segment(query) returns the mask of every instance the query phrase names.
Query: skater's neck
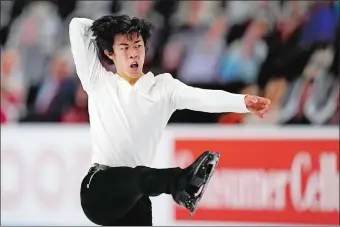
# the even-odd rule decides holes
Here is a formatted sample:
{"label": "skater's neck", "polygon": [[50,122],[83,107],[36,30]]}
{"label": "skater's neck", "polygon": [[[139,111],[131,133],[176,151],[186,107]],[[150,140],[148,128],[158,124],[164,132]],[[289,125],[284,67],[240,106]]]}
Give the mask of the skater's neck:
{"label": "skater's neck", "polygon": [[121,72],[117,72],[116,74],[125,80],[131,85],[133,86],[138,80],[140,77],[144,75],[143,71],[142,73],[141,71],[137,77],[132,77],[126,74]]}

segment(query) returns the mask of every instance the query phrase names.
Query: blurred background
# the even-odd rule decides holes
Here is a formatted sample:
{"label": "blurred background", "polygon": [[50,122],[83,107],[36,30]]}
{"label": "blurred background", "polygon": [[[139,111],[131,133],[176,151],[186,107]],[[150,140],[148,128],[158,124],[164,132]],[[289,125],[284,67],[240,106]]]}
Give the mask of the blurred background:
{"label": "blurred background", "polygon": [[[249,138],[276,139],[277,144],[258,144],[262,149],[265,145],[270,151],[285,150],[271,158],[273,165],[257,160],[250,166],[262,169],[281,168],[289,169],[301,150],[309,151],[314,164],[321,160],[331,160],[327,165],[317,164],[312,169],[326,174],[333,190],[324,194],[332,195],[331,201],[339,201],[339,178],[339,159],[338,130],[340,117],[339,112],[339,33],[340,1],[268,1],[188,1],[168,0],[146,1],[120,1],[116,0],[96,1],[64,0],[35,1],[31,0],[1,1],[1,157],[2,180],[1,193],[1,212],[5,221],[1,224],[24,225],[28,224],[67,225],[89,224],[82,214],[78,202],[70,204],[67,196],[78,201],[78,183],[71,182],[72,188],[65,191],[64,183],[56,183],[59,191],[51,186],[54,172],[73,177],[72,167],[77,163],[82,167],[76,178],[78,182],[87,171],[91,149],[89,141],[85,141],[89,119],[87,111],[87,97],[78,80],[71,52],[68,33],[69,23],[73,17],[86,17],[94,20],[108,14],[118,15],[125,14],[146,19],[153,23],[156,28],[150,41],[144,72],[151,71],[155,74],[168,72],[186,84],[202,88],[219,89],[230,92],[264,96],[272,101],[272,109],[265,118],[259,119],[250,115],[233,113],[211,114],[186,110],[176,111],[170,119],[170,130],[178,131],[177,137],[194,135],[200,130],[199,138],[206,139],[215,136],[226,140],[235,133],[241,137],[245,133]],[[248,220],[240,218],[231,220],[223,218],[231,210],[223,211],[212,219],[202,213],[203,224],[217,225],[219,221],[232,221],[266,223],[277,223],[267,217],[278,217],[281,223],[310,224],[339,224],[339,202],[333,210],[325,213],[300,215],[301,210],[294,216],[290,211],[265,214],[266,218],[256,219],[261,215],[255,214],[254,219]],[[42,160],[47,162],[40,185],[48,192],[45,206],[39,205],[31,192],[25,192],[31,178],[36,176],[35,168]],[[197,144],[186,143],[172,149],[172,142],[164,142],[159,145],[169,152],[169,160],[175,159],[181,164],[187,155],[183,155],[182,150],[192,150],[194,157]],[[244,151],[244,158],[256,150],[252,144],[242,149],[241,142],[227,149],[228,145],[219,145],[218,149]],[[177,224],[167,219],[158,213],[156,225]],[[324,167],[335,168],[334,172],[322,172]],[[322,159],[324,152],[330,152],[330,159]],[[164,167],[171,164],[160,161],[155,164]],[[181,211],[176,213],[176,220],[182,220]],[[85,152],[80,161],[77,153],[81,150]],[[243,163],[235,168],[251,168]],[[168,140],[176,142],[176,138],[165,136]],[[293,142],[277,139],[289,137]],[[114,67],[105,66],[109,71],[115,71]],[[161,201],[158,210],[165,208]],[[275,157],[286,163],[275,162]],[[47,149],[51,153],[41,156]],[[243,213],[239,216],[245,217],[250,213]],[[262,129],[253,130],[257,125]],[[301,138],[296,146],[296,138]],[[54,193],[65,196],[56,197]]]}
{"label": "blurred background", "polygon": [[86,97],[78,81],[70,49],[68,34],[68,24],[73,17],[83,17],[95,19],[107,14],[126,14],[147,19],[156,26],[149,48],[145,70],[157,73],[169,72],[175,77],[188,84],[204,88],[225,90],[230,92],[254,94],[264,96],[272,100],[273,106],[271,113],[262,121],[247,115],[231,114],[208,114],[185,110],[175,112],[169,123],[270,124],[302,124],[333,125],[339,122],[339,2],[329,1],[190,1],[161,0],[157,1],[96,1],[58,0],[44,1],[14,0],[1,2],[1,123],[26,122],[84,123],[88,122]]}

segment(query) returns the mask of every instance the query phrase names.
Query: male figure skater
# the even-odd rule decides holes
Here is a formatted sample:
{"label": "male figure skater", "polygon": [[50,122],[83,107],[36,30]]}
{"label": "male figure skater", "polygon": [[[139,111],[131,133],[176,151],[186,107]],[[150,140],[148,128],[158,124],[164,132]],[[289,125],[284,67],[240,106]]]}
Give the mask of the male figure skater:
{"label": "male figure skater", "polygon": [[[92,165],[88,173],[83,179],[81,187],[81,204],[84,212],[90,221],[99,225],[119,226],[126,225],[137,225],[152,226],[152,217],[150,196],[157,196],[164,193],[171,195],[176,202],[193,212],[196,208],[197,203],[202,196],[202,191],[197,197],[196,193],[205,188],[213,172],[220,154],[208,151],[203,152],[197,160],[188,167],[183,169],[179,168],[157,169],[149,167],[154,156],[157,144],[168,121],[173,112],[178,109],[188,109],[209,112],[233,112],[244,113],[251,112],[261,117],[268,111],[270,100],[255,96],[235,94],[217,90],[206,90],[188,86],[184,84],[167,73],[155,76],[152,72],[143,73],[143,67],[147,45],[153,25],[142,19],[135,18],[131,19],[125,16],[105,16],[94,21],[83,18],[73,18],[69,26],[69,32],[72,52],[77,72],[82,84],[83,88],[88,94],[88,103],[92,141],[93,145]],[[116,73],[106,71],[99,59],[99,55],[108,62],[115,65]]]}

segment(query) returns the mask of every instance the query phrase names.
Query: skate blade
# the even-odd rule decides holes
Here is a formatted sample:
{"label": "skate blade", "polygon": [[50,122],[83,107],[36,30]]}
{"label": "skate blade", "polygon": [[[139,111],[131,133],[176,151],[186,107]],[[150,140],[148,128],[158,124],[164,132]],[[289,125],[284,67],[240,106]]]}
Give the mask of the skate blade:
{"label": "skate blade", "polygon": [[204,185],[200,193],[197,197],[197,199],[194,204],[192,211],[191,209],[190,212],[189,219],[191,220],[198,207],[198,205],[203,196],[206,189],[208,185],[210,180],[214,173],[220,157],[220,154],[218,153],[214,153],[212,159],[208,161],[210,163],[214,163],[212,169],[211,169],[208,177],[205,184]]}

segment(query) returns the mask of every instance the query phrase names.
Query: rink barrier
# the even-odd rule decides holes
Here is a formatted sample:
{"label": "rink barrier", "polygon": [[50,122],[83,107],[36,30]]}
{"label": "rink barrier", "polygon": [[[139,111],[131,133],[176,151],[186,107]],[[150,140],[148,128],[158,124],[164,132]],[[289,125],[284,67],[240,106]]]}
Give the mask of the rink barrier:
{"label": "rink barrier", "polygon": [[[188,220],[189,213],[174,203],[168,195],[152,198],[154,225],[295,225],[339,225],[339,129],[334,127],[223,127],[200,125],[171,125],[166,130],[160,142],[153,166],[160,168],[179,166],[184,167],[191,163],[204,149],[221,152],[221,158],[216,171],[196,213],[192,220]],[[91,153],[89,126],[53,125],[11,125],[1,127],[1,225],[14,225],[19,222],[28,225],[92,225],[82,213],[79,203],[80,182],[88,170]]]}

